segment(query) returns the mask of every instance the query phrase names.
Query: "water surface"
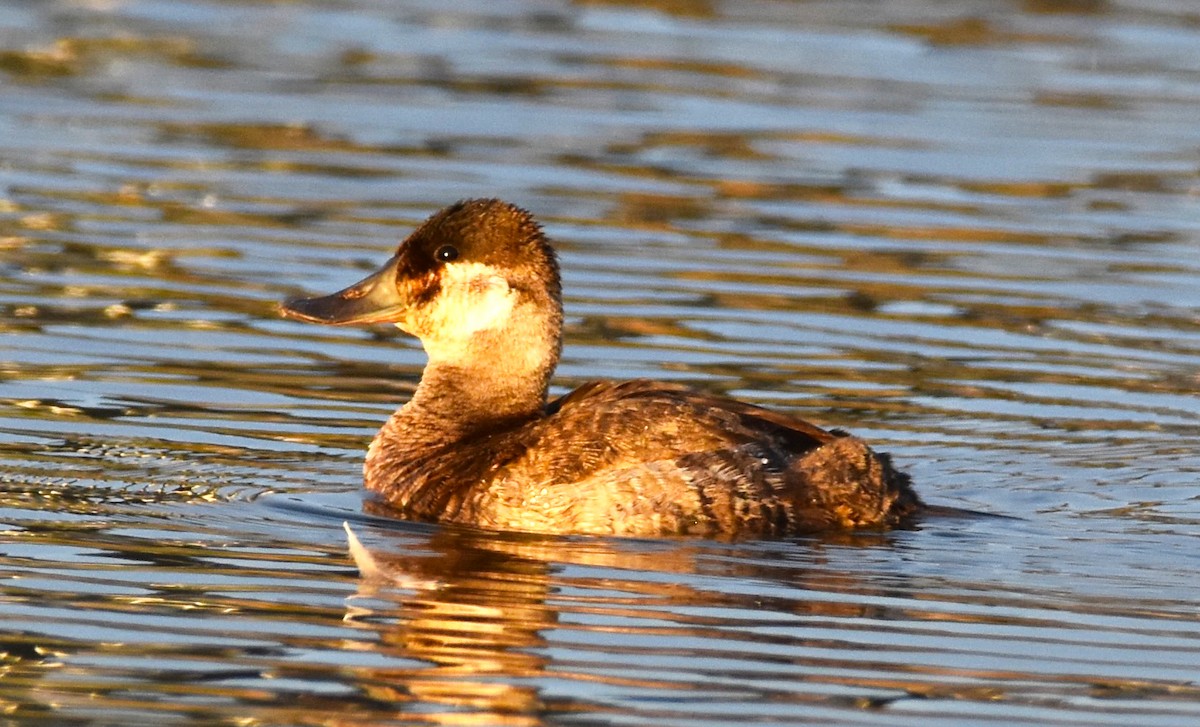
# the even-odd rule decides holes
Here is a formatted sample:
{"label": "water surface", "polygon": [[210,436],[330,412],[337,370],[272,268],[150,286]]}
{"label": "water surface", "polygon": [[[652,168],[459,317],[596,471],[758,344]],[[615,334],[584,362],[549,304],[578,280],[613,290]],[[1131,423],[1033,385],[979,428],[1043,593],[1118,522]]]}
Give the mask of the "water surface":
{"label": "water surface", "polygon": [[[1200,722],[1200,398],[1199,27],[1182,2],[576,2],[445,3],[53,0],[0,7],[0,717],[6,724],[566,724],[1185,725]],[[381,422],[412,390],[424,360],[418,345],[394,331],[320,328],[278,319],[278,299],[340,288],[380,263],[415,224],[448,201],[498,195],[534,210],[559,246],[566,276],[567,342],[555,392],[597,377],[673,379],[853,430],[894,454],[930,502],[1008,517],[929,521],[895,533],[737,543],[491,535],[390,521],[372,515],[359,486],[362,451]],[[342,522],[348,520],[392,580],[364,582],[349,559]]]}

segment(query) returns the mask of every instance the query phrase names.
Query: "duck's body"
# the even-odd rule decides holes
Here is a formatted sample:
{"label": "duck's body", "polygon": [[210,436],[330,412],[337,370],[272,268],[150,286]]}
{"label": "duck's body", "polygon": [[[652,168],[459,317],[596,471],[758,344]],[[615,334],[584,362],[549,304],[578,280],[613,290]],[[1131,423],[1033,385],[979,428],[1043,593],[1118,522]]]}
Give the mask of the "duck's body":
{"label": "duck's body", "polygon": [[282,311],[291,317],[329,323],[392,322],[421,339],[430,359],[413,399],[394,414],[371,443],[364,467],[366,485],[407,518],[531,532],[643,535],[692,533],[767,534],[896,525],[922,507],[908,480],[860,440],[762,408],[660,382],[591,383],[549,404],[545,397],[561,344],[561,298],[556,260],[539,227],[527,212],[497,200],[472,200],[440,211],[410,236],[383,270],[351,288],[323,298],[288,301]]}
{"label": "duck's body", "polygon": [[485,422],[450,439],[434,434],[424,413],[402,409],[384,426],[372,445],[365,464],[366,485],[399,509],[419,519],[455,522],[497,529],[632,535],[740,533],[768,534],[894,524],[918,505],[904,478],[857,438],[834,434],[768,410],[658,382],[641,380],[621,383],[590,383],[528,417],[502,422]]}

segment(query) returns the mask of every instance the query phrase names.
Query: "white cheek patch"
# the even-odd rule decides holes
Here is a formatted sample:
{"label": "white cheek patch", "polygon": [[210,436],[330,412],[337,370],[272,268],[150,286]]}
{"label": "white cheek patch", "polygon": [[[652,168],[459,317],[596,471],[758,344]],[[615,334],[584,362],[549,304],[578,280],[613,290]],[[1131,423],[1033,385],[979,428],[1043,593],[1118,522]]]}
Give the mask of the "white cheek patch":
{"label": "white cheek patch", "polygon": [[517,294],[509,285],[506,278],[493,267],[479,262],[447,263],[441,271],[441,290],[436,300],[434,316],[443,329],[440,333],[449,338],[460,338],[503,326],[510,318],[516,303]]}

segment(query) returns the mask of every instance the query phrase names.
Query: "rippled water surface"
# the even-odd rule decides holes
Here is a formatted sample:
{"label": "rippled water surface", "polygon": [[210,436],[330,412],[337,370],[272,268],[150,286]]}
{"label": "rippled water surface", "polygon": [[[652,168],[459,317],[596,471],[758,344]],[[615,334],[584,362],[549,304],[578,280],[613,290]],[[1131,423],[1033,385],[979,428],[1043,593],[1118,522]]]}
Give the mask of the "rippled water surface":
{"label": "rippled water surface", "polygon": [[[49,0],[0,6],[0,724],[135,725],[629,724],[1188,725],[1200,723],[1200,205],[1200,16],[1190,3],[1140,0],[726,2],[711,0],[456,3]],[[676,379],[856,431],[894,454],[929,502],[1006,516],[926,520],[912,531],[735,543],[487,535],[376,518],[359,490],[362,452],[378,425],[412,390],[424,360],[417,344],[391,330],[321,328],[278,319],[276,300],[345,286],[381,262],[412,226],[448,201],[498,195],[534,210],[559,246],[565,270],[568,335],[556,391],[599,377]],[[346,520],[391,578],[364,581],[347,555]]]}

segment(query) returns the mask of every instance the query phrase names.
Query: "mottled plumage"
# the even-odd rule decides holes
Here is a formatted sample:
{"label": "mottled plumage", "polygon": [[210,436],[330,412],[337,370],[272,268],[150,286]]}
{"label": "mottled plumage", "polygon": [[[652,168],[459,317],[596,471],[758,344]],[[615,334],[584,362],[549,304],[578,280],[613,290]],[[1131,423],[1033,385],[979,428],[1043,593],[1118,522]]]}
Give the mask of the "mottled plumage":
{"label": "mottled plumage", "polygon": [[284,315],[326,323],[392,322],[421,339],[430,359],[413,399],[390,418],[371,444],[364,467],[366,485],[406,517],[510,530],[638,535],[675,534],[767,534],[895,525],[922,507],[907,478],[859,439],[762,408],[660,382],[590,383],[549,404],[545,395],[561,346],[561,299],[557,262],[538,225],[526,211],[496,200],[471,200],[443,209],[415,231],[380,272],[332,296],[286,302]]}

